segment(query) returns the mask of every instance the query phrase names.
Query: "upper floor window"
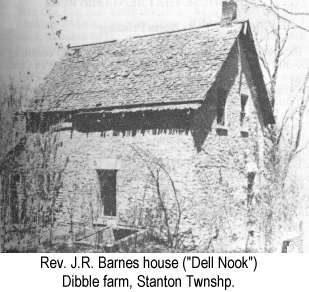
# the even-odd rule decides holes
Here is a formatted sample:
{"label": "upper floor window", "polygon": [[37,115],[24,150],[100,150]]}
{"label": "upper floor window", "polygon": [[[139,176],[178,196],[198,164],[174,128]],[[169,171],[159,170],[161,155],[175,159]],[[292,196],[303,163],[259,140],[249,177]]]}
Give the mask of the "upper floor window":
{"label": "upper floor window", "polygon": [[241,94],[241,104],[240,121],[240,125],[243,126],[244,124],[245,119],[246,115],[246,106],[248,99],[248,95],[244,94]]}
{"label": "upper floor window", "polygon": [[223,126],[225,125],[225,113],[226,95],[227,91],[226,90],[222,88],[218,88],[217,91],[217,124]]}
{"label": "upper floor window", "polygon": [[97,171],[100,187],[100,194],[101,202],[103,206],[103,212],[104,216],[116,216],[116,176],[117,170],[113,169],[97,169]]}
{"label": "upper floor window", "polygon": [[249,172],[247,175],[247,190],[250,194],[253,190],[254,182],[256,174],[255,172]]}

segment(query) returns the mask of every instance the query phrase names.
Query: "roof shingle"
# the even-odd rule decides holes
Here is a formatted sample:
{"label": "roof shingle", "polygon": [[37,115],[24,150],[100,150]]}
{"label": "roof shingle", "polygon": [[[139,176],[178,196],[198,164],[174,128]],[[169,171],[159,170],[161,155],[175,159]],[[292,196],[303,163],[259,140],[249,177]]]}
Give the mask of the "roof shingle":
{"label": "roof shingle", "polygon": [[73,47],[69,49],[63,59],[54,65],[53,69],[47,77],[40,93],[35,99],[42,101],[31,107],[31,111],[70,111],[74,110],[137,105],[163,104],[173,102],[202,101],[220,69],[241,29],[243,23],[236,23],[230,26],[223,27],[219,25],[213,25],[185,30],[133,38],[119,41]]}

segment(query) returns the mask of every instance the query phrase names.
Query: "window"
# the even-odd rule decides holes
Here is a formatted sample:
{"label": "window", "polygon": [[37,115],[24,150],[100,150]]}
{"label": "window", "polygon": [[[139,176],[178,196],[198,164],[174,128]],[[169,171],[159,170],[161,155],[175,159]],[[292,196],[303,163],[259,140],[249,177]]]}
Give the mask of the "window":
{"label": "window", "polygon": [[246,115],[245,108],[247,103],[248,97],[249,96],[245,94],[241,94],[241,105],[240,120],[240,125],[243,126],[244,124],[244,120]]}
{"label": "window", "polygon": [[98,169],[97,172],[99,180],[100,188],[100,196],[104,211],[104,216],[116,216],[116,174],[117,170],[111,169]]}
{"label": "window", "polygon": [[247,176],[247,189],[249,193],[251,193],[253,189],[254,183],[254,181],[256,174],[255,172],[249,172]]}
{"label": "window", "polygon": [[217,93],[217,124],[223,126],[224,126],[225,122],[225,112],[226,94],[226,90],[225,90],[222,88],[218,88]]}

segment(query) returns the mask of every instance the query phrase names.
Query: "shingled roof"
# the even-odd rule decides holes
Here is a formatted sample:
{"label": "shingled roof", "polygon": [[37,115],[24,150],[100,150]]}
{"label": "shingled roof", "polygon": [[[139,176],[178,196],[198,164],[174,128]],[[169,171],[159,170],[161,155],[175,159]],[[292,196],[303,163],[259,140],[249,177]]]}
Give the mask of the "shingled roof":
{"label": "shingled roof", "polygon": [[45,80],[42,90],[36,97],[36,102],[31,107],[31,111],[71,111],[109,107],[122,107],[158,104],[201,102],[214,80],[242,28],[243,23],[235,23],[229,26],[211,25],[184,30],[131,38],[124,40],[72,47],[68,50],[63,59],[55,64],[52,70]]}

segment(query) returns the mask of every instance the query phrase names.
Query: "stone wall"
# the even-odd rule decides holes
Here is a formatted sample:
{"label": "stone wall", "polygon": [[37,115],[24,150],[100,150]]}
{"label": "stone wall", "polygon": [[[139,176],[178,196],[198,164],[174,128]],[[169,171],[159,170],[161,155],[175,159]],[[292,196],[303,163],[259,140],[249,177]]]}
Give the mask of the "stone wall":
{"label": "stone wall", "polygon": [[[111,130],[103,138],[99,132],[85,133],[65,131],[61,133],[63,141],[63,155],[71,157],[65,176],[64,186],[58,200],[61,211],[57,214],[57,236],[68,235],[73,223],[76,237],[91,231],[95,222],[115,221],[113,218],[104,218],[99,193],[99,184],[96,171],[99,165],[104,169],[104,163],[109,164],[113,161],[117,166],[117,224],[136,226],[162,226],[162,217],[157,216],[158,208],[156,189],[149,169],[138,152],[146,152],[148,157],[155,157],[163,164],[175,185],[182,213],[180,225],[184,245],[193,246],[200,251],[233,251],[244,250],[246,241],[247,167],[249,163],[255,162],[258,167],[262,167],[262,158],[263,146],[259,114],[257,115],[256,98],[248,88],[245,75],[242,70],[235,45],[201,108],[192,113],[192,127],[190,133],[158,133],[154,135],[151,131],[137,132],[135,136],[114,136]],[[172,185],[166,173],[161,170],[159,176],[161,192],[165,199],[171,217],[177,218],[177,206]],[[228,90],[226,105],[226,122],[223,128],[216,124],[216,93],[219,86]],[[245,126],[240,127],[240,93],[250,94],[246,108]],[[254,186],[259,187],[260,175],[259,171]],[[241,135],[241,130],[248,131],[248,137]],[[172,229],[175,222],[171,222]]]}

